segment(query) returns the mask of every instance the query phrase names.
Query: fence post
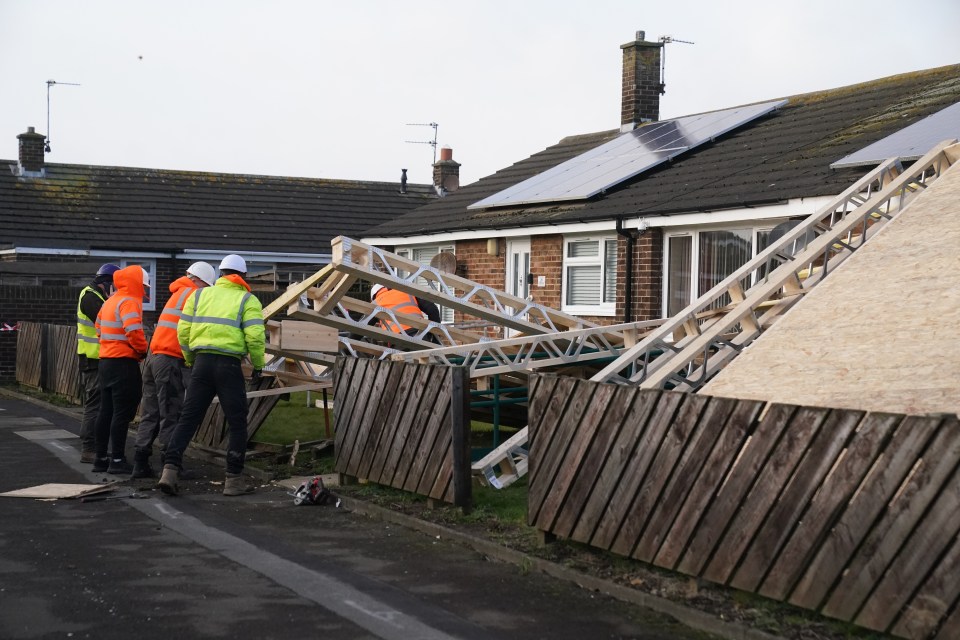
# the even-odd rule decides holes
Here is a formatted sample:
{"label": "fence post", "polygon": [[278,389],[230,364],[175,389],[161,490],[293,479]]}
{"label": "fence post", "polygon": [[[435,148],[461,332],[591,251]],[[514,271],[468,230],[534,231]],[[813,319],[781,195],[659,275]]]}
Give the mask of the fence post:
{"label": "fence post", "polygon": [[470,456],[469,373],[467,366],[449,367],[451,384],[451,414],[453,470],[454,505],[460,507],[465,515],[472,510],[472,473]]}

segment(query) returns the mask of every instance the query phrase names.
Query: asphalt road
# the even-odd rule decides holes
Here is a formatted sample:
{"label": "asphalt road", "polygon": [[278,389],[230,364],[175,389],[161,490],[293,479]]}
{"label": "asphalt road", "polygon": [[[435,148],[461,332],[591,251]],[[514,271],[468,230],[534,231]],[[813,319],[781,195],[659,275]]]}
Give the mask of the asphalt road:
{"label": "asphalt road", "polygon": [[[252,495],[228,499],[219,494],[223,471],[213,464],[192,462],[198,480],[187,483],[180,497],[165,497],[148,481],[125,482],[113,495],[126,495],[133,488],[147,491],[148,498],[88,502],[0,497],[0,639],[52,638],[138,639],[203,638],[364,639],[531,638],[568,639],[619,638],[667,639],[708,637],[660,614],[578,588],[574,584],[489,559],[459,545],[332,506],[295,506],[285,489],[267,484]],[[21,399],[0,394],[0,492],[53,483],[98,483],[109,477],[78,463],[77,419]]]}

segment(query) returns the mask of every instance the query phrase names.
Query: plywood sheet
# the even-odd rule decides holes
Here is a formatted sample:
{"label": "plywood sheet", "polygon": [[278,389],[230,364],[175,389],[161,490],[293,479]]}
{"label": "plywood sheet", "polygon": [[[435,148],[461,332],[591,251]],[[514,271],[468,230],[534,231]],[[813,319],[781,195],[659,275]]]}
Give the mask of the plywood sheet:
{"label": "plywood sheet", "polygon": [[960,168],[954,164],[885,228],[711,381],[703,390],[706,394],[800,404],[913,414],[960,412],[960,277],[957,249],[960,245]]}
{"label": "plywood sheet", "polygon": [[75,498],[113,491],[117,483],[101,484],[80,484],[49,483],[45,484],[1,493],[0,496],[7,497],[31,498],[38,499],[62,499]]}

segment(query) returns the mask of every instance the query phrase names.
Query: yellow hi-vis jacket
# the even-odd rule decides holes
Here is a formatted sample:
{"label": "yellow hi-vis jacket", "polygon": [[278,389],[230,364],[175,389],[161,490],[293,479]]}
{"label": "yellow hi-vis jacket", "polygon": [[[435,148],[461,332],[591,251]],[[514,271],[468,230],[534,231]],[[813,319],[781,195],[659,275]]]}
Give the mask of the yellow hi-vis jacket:
{"label": "yellow hi-vis jacket", "polygon": [[82,355],[90,359],[99,359],[99,338],[95,326],[95,319],[88,318],[81,309],[80,302],[88,291],[94,294],[104,302],[106,299],[102,292],[96,287],[86,286],[81,292],[78,298],[77,309],[77,339],[78,343],[77,350],[78,355]]}
{"label": "yellow hi-vis jacket", "polygon": [[239,275],[230,275],[219,278],[213,286],[198,289],[190,295],[184,305],[177,329],[178,339],[187,365],[191,367],[197,353],[215,353],[241,358],[248,353],[254,369],[262,369],[264,365],[265,332],[261,302],[250,292],[249,287]]}

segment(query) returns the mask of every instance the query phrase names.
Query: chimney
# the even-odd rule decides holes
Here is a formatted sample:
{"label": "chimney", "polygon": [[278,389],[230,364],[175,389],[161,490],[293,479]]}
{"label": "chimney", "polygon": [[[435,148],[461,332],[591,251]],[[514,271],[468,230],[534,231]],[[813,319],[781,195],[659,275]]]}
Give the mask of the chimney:
{"label": "chimney", "polygon": [[445,192],[453,192],[459,190],[459,169],[461,165],[452,159],[452,149],[445,146],[440,149],[440,160],[433,165],[433,177],[434,185],[441,194]]}
{"label": "chimney", "polygon": [[35,132],[35,127],[28,127],[27,133],[18,134],[19,146],[19,163],[22,171],[35,172],[39,172],[43,170],[44,166],[44,154],[45,136]]}
{"label": "chimney", "polygon": [[661,80],[661,59],[663,43],[645,41],[645,31],[638,31],[635,41],[620,45],[623,52],[621,130],[630,131],[643,122],[655,121],[659,120],[659,98],[663,91]]}

